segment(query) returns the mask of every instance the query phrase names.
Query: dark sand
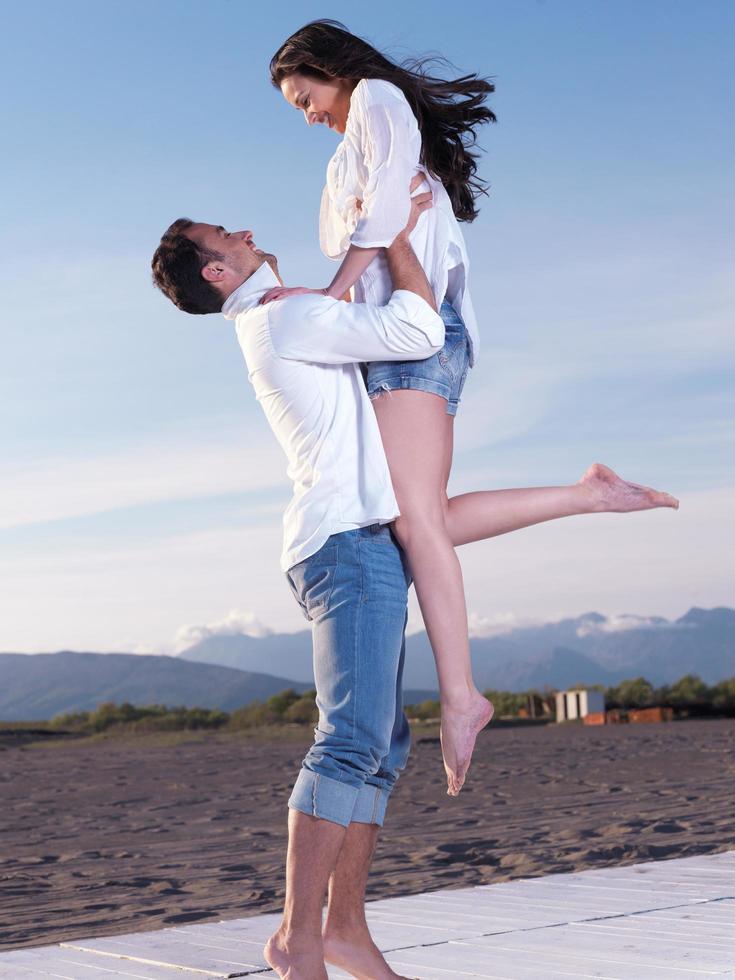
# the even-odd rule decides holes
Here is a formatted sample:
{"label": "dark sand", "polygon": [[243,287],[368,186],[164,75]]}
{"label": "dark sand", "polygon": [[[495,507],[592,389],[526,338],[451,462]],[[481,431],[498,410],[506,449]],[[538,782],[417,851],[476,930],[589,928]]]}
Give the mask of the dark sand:
{"label": "dark sand", "polygon": [[[126,738],[6,748],[0,752],[0,946],[6,948],[256,914],[281,908],[287,799],[309,732],[267,741],[233,735]],[[455,801],[446,796],[437,740],[417,734],[410,764],[394,794],[371,878],[369,897],[393,896],[446,887],[499,882],[510,878],[726,850],[735,846],[735,719],[589,728],[571,725],[530,729],[492,728],[481,735],[467,787]]]}

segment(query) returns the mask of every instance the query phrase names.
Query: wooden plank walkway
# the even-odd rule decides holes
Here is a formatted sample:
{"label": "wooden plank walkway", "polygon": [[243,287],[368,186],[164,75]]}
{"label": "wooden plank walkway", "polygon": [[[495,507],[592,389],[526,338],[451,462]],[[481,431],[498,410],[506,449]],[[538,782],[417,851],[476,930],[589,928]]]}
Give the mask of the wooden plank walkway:
{"label": "wooden plank walkway", "polygon": [[[396,972],[425,980],[477,977],[513,980],[553,980],[594,977],[610,980],[683,980],[735,974],[735,850],[720,854],[565,874],[370,902],[367,915],[374,938]],[[262,958],[262,945],[281,918],[277,913],[249,918],[110,937],[71,941],[54,946],[0,953],[0,977],[18,980],[53,977],[68,980],[130,978],[145,980],[195,980],[246,976],[275,977]],[[329,970],[332,980],[349,976],[338,970]]]}

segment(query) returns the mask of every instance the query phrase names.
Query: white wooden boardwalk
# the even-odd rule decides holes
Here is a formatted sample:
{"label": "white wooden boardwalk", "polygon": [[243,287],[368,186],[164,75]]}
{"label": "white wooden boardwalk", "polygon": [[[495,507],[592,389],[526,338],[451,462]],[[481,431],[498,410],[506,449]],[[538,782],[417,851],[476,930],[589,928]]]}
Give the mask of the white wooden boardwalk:
{"label": "white wooden boardwalk", "polygon": [[[372,902],[367,905],[369,923],[375,939],[396,972],[425,980],[472,977],[542,980],[576,977],[596,977],[611,980],[681,980],[735,974],[735,850],[722,854],[557,875]],[[178,980],[248,976],[275,977],[262,960],[262,945],[281,917],[276,913],[242,919],[103,938],[71,941],[54,946],[0,953],[0,977],[21,980],[32,978]],[[330,970],[330,979],[348,976],[340,971]]]}

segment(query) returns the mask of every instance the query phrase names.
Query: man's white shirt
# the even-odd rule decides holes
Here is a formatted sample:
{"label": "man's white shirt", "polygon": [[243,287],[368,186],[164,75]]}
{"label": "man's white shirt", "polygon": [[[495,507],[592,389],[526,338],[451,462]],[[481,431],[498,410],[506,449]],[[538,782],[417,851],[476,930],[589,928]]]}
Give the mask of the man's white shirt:
{"label": "man's white shirt", "polygon": [[440,317],[415,293],[398,289],[385,306],[348,303],[310,293],[258,306],[264,292],[280,283],[266,263],[228,297],[221,312],[234,322],[255,394],[288,460],[287,474],[293,483],[293,496],[283,517],[284,535],[281,566],[284,571],[317,552],[332,534],[376,523],[389,523],[399,512],[374,411],[367,394],[360,369],[360,362],[418,360],[436,354],[443,346],[445,328]]}

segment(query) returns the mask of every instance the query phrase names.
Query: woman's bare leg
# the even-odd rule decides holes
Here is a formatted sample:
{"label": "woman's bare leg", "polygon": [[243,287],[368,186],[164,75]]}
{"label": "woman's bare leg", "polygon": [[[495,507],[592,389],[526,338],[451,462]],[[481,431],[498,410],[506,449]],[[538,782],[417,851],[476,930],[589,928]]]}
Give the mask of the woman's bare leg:
{"label": "woman's bare leg", "polygon": [[453,418],[446,413],[446,401],[438,395],[414,390],[399,390],[382,394],[373,401],[401,514],[395,523],[395,532],[406,553],[413,576],[416,592],[436,662],[441,701],[441,743],[450,796],[458,793],[465,778],[477,734],[492,719],[492,705],[477,689],[472,678],[465,599],[461,568],[445,523],[447,506],[446,487],[451,465],[453,438]]}
{"label": "woman's bare leg", "polygon": [[678,508],[678,500],[666,493],[622,480],[612,469],[595,462],[577,483],[567,486],[508,489],[467,493],[450,498],[445,518],[448,532],[455,546],[485,539],[525,527],[563,517],[591,513],[613,512],[624,513],[661,507]]}
{"label": "woman's bare leg", "polygon": [[456,795],[464,782],[477,734],[492,718],[492,705],[476,689],[472,676],[462,572],[454,547],[562,517],[587,513],[624,512],[662,507],[678,507],[678,501],[670,495],[624,481],[603,464],[593,464],[576,484],[565,487],[523,488],[469,493],[447,499],[446,489],[451,467],[453,444],[453,418],[446,414],[446,401],[437,395],[413,390],[385,392],[373,401],[401,514],[395,523],[395,532],[407,555],[415,583],[416,592],[436,662],[440,690],[442,719],[442,748],[450,795]]}

